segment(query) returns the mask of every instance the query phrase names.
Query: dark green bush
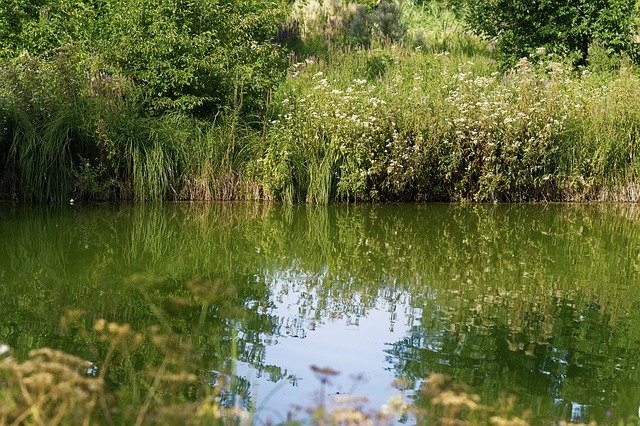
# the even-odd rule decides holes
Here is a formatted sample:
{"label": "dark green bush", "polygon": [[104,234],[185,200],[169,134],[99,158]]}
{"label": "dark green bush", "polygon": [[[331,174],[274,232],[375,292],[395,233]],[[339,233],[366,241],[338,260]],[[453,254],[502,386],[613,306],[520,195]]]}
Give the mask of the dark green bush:
{"label": "dark green bush", "polygon": [[154,2],[139,0],[121,0],[105,10],[104,24],[106,36],[100,42],[100,49],[107,63],[115,66],[120,73],[133,81],[135,89],[131,95],[135,104],[140,106],[144,113],[158,114],[167,111],[181,111],[212,118],[221,111],[241,103],[245,111],[259,110],[265,102],[268,93],[284,75],[286,54],[274,43],[279,23],[284,17],[285,7],[277,2],[225,1],[205,0],[186,1],[182,0],[161,0]]}
{"label": "dark green bush", "polygon": [[247,0],[160,0],[151,2],[140,0],[118,0],[107,2],[100,0],[7,0],[0,3],[0,58],[14,58],[25,51],[32,55],[55,55],[57,49],[69,45],[98,59],[100,69],[104,74],[124,76],[133,83],[128,97],[142,115],[157,115],[167,111],[191,113],[211,118],[220,112],[240,105],[249,114],[262,111],[269,92],[284,77],[287,55],[275,42],[278,28],[287,13],[288,5],[281,0],[255,2]]}
{"label": "dark green bush", "polygon": [[0,4],[0,57],[14,57],[26,50],[32,54],[53,53],[58,48],[67,44],[86,45],[97,35],[97,26],[103,5],[103,0],[3,0]]}
{"label": "dark green bush", "polygon": [[515,63],[519,58],[532,55],[538,48],[545,48],[548,52],[572,57],[577,65],[586,65],[589,57],[589,47],[595,42],[615,52],[624,52],[635,55],[638,46],[632,36],[634,17],[635,0],[562,0],[558,1],[540,0],[463,0],[465,18],[473,30],[496,41],[499,52],[508,63]]}

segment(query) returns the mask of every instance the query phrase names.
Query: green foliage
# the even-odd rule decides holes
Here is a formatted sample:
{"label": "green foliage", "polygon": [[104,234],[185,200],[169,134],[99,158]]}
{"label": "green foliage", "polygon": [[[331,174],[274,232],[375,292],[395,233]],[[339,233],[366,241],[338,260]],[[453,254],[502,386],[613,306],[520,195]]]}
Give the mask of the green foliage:
{"label": "green foliage", "polygon": [[60,51],[48,58],[34,57],[24,54],[0,68],[0,93],[3,130],[0,136],[4,171],[3,175],[15,179],[10,190],[28,200],[51,201],[63,201],[71,199],[105,199],[115,197],[143,199],[161,199],[168,196],[171,183],[179,178],[179,172],[184,162],[181,155],[186,152],[185,143],[191,141],[191,122],[168,115],[161,118],[140,118],[132,114],[123,98],[126,81],[100,74],[88,79],[88,62],[74,49]]}
{"label": "green foliage", "polygon": [[508,73],[501,73],[496,63],[480,56],[473,61],[451,55],[414,53],[406,49],[384,47],[379,50],[337,53],[325,64],[307,62],[295,65],[291,79],[275,94],[274,119],[268,128],[264,153],[257,164],[269,197],[289,202],[325,203],[335,200],[420,200],[502,202],[571,199],[636,199],[634,181],[640,170],[636,145],[639,127],[637,113],[640,97],[635,85],[640,83],[634,73],[622,65],[619,71],[575,76],[561,63],[544,61],[536,65],[524,58]]}
{"label": "green foliage", "polygon": [[[464,30],[457,11],[445,10],[438,0],[415,5],[404,2],[351,3],[335,0],[295,2],[289,15],[287,1],[158,0],[152,4],[141,0],[37,0],[21,3],[12,0],[0,4],[0,117],[0,192],[3,197],[36,200],[103,199],[119,198],[140,200],[265,198],[325,204],[334,200],[450,200],[505,201],[559,199],[634,199],[633,182],[640,173],[637,149],[639,100],[636,71],[622,52],[634,53],[627,0],[553,8],[546,2],[529,4],[516,3],[465,1],[467,18],[483,35],[494,36],[503,57],[511,60],[528,55],[505,72],[488,52],[488,43]],[[566,65],[551,60],[568,53],[570,62],[586,60],[590,61],[581,74],[568,75]],[[285,74],[287,48],[293,63]]]}
{"label": "green foliage", "polygon": [[495,40],[498,50],[508,63],[514,63],[517,59],[531,55],[539,48],[546,48],[549,52],[572,57],[577,65],[585,65],[588,61],[588,51],[591,44],[598,43],[604,46],[612,52],[624,52],[635,55],[638,43],[632,39],[633,19],[636,0],[565,0],[552,2],[547,0],[490,0],[464,0],[464,17],[472,28],[479,33]]}
{"label": "green foliage", "polygon": [[562,73],[538,74],[527,60],[522,60],[510,74],[501,78],[495,73],[487,77],[463,72],[457,75],[458,83],[446,99],[452,108],[448,114],[446,137],[443,141],[439,167],[451,197],[481,201],[517,201],[555,198],[554,179],[561,170],[556,162],[559,149],[558,144],[566,118],[562,103]]}
{"label": "green foliage", "polygon": [[246,113],[257,113],[263,108],[269,91],[283,78],[286,55],[274,42],[277,29],[287,12],[286,2],[279,0],[255,2],[244,0],[162,0],[151,2],[136,0],[35,0],[25,1],[9,0],[0,4],[0,57],[11,58],[26,50],[32,55],[55,54],[56,49],[70,45],[99,58],[100,69],[108,75],[121,75],[133,82],[128,98],[139,108],[139,114],[157,115],[166,111],[191,113],[212,118],[219,112],[240,104]]}
{"label": "green foliage", "polygon": [[393,42],[400,42],[404,37],[406,30],[401,19],[401,10],[397,3],[393,1],[381,0],[374,9],[371,17],[373,34]]}
{"label": "green foliage", "polygon": [[51,53],[60,47],[68,44],[85,45],[95,36],[95,22],[99,18],[102,0],[5,0],[0,5],[0,57],[12,57],[27,49],[32,54]]}
{"label": "green foliage", "polygon": [[408,5],[403,2],[402,15],[408,29],[406,39],[410,45],[423,51],[435,53],[447,52],[451,54],[463,54],[473,57],[481,54],[488,55],[488,43],[468,30],[464,22],[452,8],[451,1],[447,2],[440,0],[438,1],[430,1],[425,4]]}
{"label": "green foliage", "polygon": [[114,65],[119,72],[134,82],[135,87],[131,100],[146,112],[157,114],[166,111],[191,112],[212,118],[220,111],[240,102],[247,111],[255,111],[265,102],[267,94],[281,78],[284,62],[282,52],[272,41],[284,11],[283,5],[276,2],[266,2],[199,0],[192,1],[176,0],[163,0],[152,3],[140,0],[120,0],[106,9],[104,21],[106,36],[99,42],[106,62]]}

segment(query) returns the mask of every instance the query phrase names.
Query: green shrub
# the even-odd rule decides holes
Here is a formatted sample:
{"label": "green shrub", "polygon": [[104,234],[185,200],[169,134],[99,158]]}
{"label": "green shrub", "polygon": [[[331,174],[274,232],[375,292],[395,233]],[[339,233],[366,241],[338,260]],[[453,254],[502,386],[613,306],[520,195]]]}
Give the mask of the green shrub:
{"label": "green shrub", "polygon": [[103,5],[101,0],[96,1],[84,0],[5,0],[0,5],[0,58],[9,58],[14,57],[26,50],[32,55],[47,54],[55,54],[56,49],[66,45],[87,46],[96,35],[97,25]]}
{"label": "green shrub", "polygon": [[634,21],[635,0],[566,0],[555,2],[541,0],[529,1],[496,0],[492,1],[478,0],[463,0],[464,15],[471,28],[483,35],[496,40],[497,46],[503,57],[508,63],[513,64],[520,58],[533,54],[537,48],[546,48],[549,52],[572,57],[577,65],[587,65],[589,57],[589,46],[593,43],[600,43],[615,52],[626,52],[634,55],[638,47],[632,36],[632,28]]}
{"label": "green shrub", "polygon": [[180,0],[165,0],[151,3],[140,0],[120,0],[117,4],[105,11],[104,23],[106,35],[98,42],[106,63],[113,64],[120,73],[135,82],[131,100],[146,113],[157,114],[167,111],[194,113],[199,116],[212,118],[218,113],[240,102],[248,113],[259,110],[266,101],[267,94],[283,77],[285,54],[273,42],[286,8],[278,2],[253,2],[241,0],[220,2],[212,0],[200,0],[187,2]]}
{"label": "green shrub", "polygon": [[179,118],[168,116],[158,119],[136,117],[125,100],[127,81],[120,77],[91,72],[90,61],[70,47],[47,57],[22,55],[0,67],[0,97],[3,101],[3,129],[1,143],[4,175],[15,177],[14,190],[24,199],[44,201],[63,201],[71,199],[106,199],[116,197],[141,199],[162,199],[170,196],[170,186],[179,180],[185,142],[190,140],[191,127]]}
{"label": "green shrub", "polygon": [[603,74],[572,75],[571,67],[541,57],[537,65],[524,58],[508,73],[500,73],[498,64],[485,57],[478,57],[473,60],[446,54],[427,54],[389,46],[367,51],[335,52],[327,62],[298,64],[286,84],[275,94],[273,122],[268,126],[263,154],[256,164],[269,198],[291,202],[301,201],[325,203],[335,200],[421,200],[499,202],[574,199],[633,199],[632,187],[640,171],[637,144],[640,119],[637,115],[640,98],[638,76],[626,66]]}

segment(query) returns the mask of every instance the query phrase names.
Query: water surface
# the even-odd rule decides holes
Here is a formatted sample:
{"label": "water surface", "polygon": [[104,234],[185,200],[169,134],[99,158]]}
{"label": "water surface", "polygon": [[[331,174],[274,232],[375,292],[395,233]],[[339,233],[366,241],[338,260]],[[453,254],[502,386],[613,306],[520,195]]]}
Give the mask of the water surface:
{"label": "water surface", "polygon": [[[260,419],[283,420],[294,405],[308,406],[336,394],[366,395],[375,409],[398,391],[391,382],[400,377],[408,385],[403,394],[420,402],[419,386],[430,373],[443,373],[467,384],[488,403],[504,395],[517,395],[517,413],[529,409],[533,420],[614,421],[636,417],[640,403],[640,208],[634,205],[367,205],[322,207],[203,203],[123,206],[0,207],[0,339],[22,356],[35,347],[52,346],[92,359],[92,352],[77,335],[61,327],[60,318],[71,309],[84,310],[88,329],[97,318],[129,323],[137,330],[158,322],[195,340],[207,366],[201,380],[214,383],[230,365],[236,373],[235,391]],[[309,366],[331,367],[342,372],[323,387]],[[213,293],[206,303],[194,303],[194,292]]]}

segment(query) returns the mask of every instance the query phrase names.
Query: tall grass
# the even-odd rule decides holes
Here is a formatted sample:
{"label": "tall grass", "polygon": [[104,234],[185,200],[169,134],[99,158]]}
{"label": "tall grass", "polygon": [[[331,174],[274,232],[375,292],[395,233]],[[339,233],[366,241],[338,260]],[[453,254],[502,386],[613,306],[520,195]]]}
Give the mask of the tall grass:
{"label": "tall grass", "polygon": [[52,58],[33,58],[26,56],[0,65],[0,87],[0,122],[2,126],[0,148],[3,172],[1,181],[3,198],[12,197],[35,201],[66,201],[70,199],[130,199],[140,201],[171,199],[232,199],[240,197],[256,197],[259,190],[244,176],[252,174],[244,166],[254,158],[260,133],[242,122],[237,111],[212,122],[204,122],[178,113],[152,117],[141,115],[127,99],[127,82],[118,77],[91,72],[90,59],[79,58],[71,51],[62,51]]}
{"label": "tall grass", "polygon": [[471,57],[478,55],[491,55],[489,44],[469,31],[447,3],[442,1],[431,1],[415,4],[411,1],[400,1],[403,19],[409,29],[405,43],[426,52],[435,53],[441,53],[446,52],[452,54],[465,55]]}
{"label": "tall grass", "polygon": [[180,198],[191,200],[213,200],[256,199],[261,197],[261,189],[257,182],[251,166],[259,155],[262,144],[261,133],[243,121],[237,110],[226,116],[218,118],[212,122],[200,121],[191,123],[193,132],[189,161],[185,173],[185,180]]}
{"label": "tall grass", "polygon": [[123,115],[117,115],[105,124],[100,141],[106,152],[106,157],[121,182],[121,198],[131,198],[135,200],[159,200],[167,198],[176,198],[176,192],[173,188],[185,163],[190,131],[185,124],[185,118],[177,115],[158,118],[133,118]]}
{"label": "tall grass", "polygon": [[73,167],[82,157],[89,158],[92,153],[89,141],[91,137],[90,119],[95,110],[89,99],[83,95],[82,79],[78,78],[74,65],[78,59],[72,50],[62,49],[52,60],[42,61],[24,55],[2,67],[1,74],[0,95],[3,99],[4,128],[2,145],[6,161],[3,165],[8,174],[16,176],[21,191],[27,198],[42,200],[61,200],[69,195],[74,184]]}

